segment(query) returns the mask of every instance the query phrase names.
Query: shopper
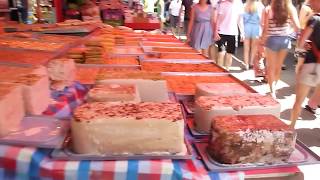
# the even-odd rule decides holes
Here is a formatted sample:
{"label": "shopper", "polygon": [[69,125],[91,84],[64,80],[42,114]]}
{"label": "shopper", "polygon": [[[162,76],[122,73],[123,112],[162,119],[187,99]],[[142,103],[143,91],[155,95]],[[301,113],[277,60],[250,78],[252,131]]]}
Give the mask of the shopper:
{"label": "shopper", "polygon": [[306,24],[309,19],[313,14],[312,10],[309,3],[309,0],[306,0],[301,6],[301,8],[299,14],[299,19],[301,27],[303,30],[306,26]]}
{"label": "shopper", "polygon": [[262,13],[264,8],[263,4],[259,1],[255,0],[247,0],[244,7],[243,22],[244,20],[244,34],[245,38],[244,43],[244,59],[245,69],[247,70],[253,66],[253,60],[257,52],[258,41],[261,34],[261,21]]}
{"label": "shopper", "polygon": [[267,71],[267,78],[270,90],[271,95],[276,99],[276,86],[280,78],[282,65],[287,55],[289,47],[291,49],[291,40],[289,36],[292,32],[291,24],[294,24],[294,29],[297,33],[299,31],[300,27],[299,21],[296,9],[291,2],[291,0],[272,0],[271,5],[266,8],[264,15],[264,28],[262,37],[262,41],[264,42],[266,47]]}
{"label": "shopper", "polygon": [[179,18],[181,6],[181,0],[172,0],[169,7],[170,21],[170,23],[171,29],[173,33],[177,33],[177,28],[179,28],[179,24],[180,18]]}
{"label": "shopper", "polygon": [[[301,106],[305,98],[309,93],[312,87],[316,87],[314,94],[320,94],[320,37],[319,39],[320,33],[320,4],[318,0],[310,0],[309,2],[315,13],[307,23],[305,30],[298,42],[298,45],[296,50],[297,54],[301,55],[305,58],[300,58],[297,65],[297,74],[296,95],[296,99],[291,114],[291,126],[294,127],[299,116],[301,111]],[[300,52],[305,52],[303,49],[307,41],[308,39],[310,45],[311,43],[311,48],[307,49],[305,54]]]}
{"label": "shopper", "polygon": [[217,4],[217,27],[215,30],[215,39],[220,41],[217,42],[219,54],[218,60],[218,64],[225,67],[228,71],[232,63],[232,56],[235,52],[236,48],[236,39],[239,34],[240,29],[240,35],[242,40],[244,39],[243,16],[242,18],[243,10],[243,4],[241,0],[220,0]]}
{"label": "shopper", "polygon": [[149,13],[154,13],[155,1],[156,0],[144,0],[144,12]]}
{"label": "shopper", "polygon": [[[185,9],[184,13],[185,11],[184,18],[184,26],[183,24],[184,29],[184,33],[186,33],[187,35],[188,25],[190,20],[190,16],[191,10],[193,4],[193,0],[182,0],[182,5],[183,5]],[[184,8],[181,8],[180,13],[181,14],[183,9]]]}
{"label": "shopper", "polygon": [[215,25],[216,18],[215,11],[212,7],[208,2],[207,0],[200,0],[199,3],[195,4],[192,8],[191,10],[189,26],[188,27],[187,40],[193,48],[202,52],[202,54],[208,57],[208,52],[209,48],[213,43],[213,29]]}

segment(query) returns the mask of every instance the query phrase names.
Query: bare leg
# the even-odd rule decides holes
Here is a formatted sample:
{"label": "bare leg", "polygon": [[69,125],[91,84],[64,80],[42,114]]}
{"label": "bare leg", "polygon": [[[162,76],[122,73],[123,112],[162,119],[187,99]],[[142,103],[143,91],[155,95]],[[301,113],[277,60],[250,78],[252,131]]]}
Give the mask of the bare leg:
{"label": "bare leg", "polygon": [[202,49],[202,54],[206,57],[208,58],[209,56],[209,49]]}
{"label": "bare leg", "polygon": [[288,51],[286,50],[282,50],[278,52],[277,55],[275,63],[276,63],[275,75],[275,79],[276,83],[280,80],[281,74],[282,69],[281,68],[288,53]]}
{"label": "bare leg", "polygon": [[308,104],[311,108],[316,109],[318,105],[319,107],[320,103],[320,85],[318,85],[314,91],[314,92],[310,99],[309,100]]}
{"label": "bare leg", "polygon": [[213,60],[214,60],[215,63],[217,63],[218,56],[217,47],[216,48],[215,44],[214,44],[210,46],[209,49],[209,58]]}
{"label": "bare leg", "polygon": [[250,69],[249,68],[249,60],[250,56],[249,58],[250,48],[250,39],[245,39],[244,42],[244,63],[246,67],[246,70]]}
{"label": "bare leg", "polygon": [[267,77],[270,90],[271,93],[274,98],[275,96],[275,67],[276,69],[275,61],[277,61],[277,53],[273,51],[268,48],[266,48],[266,52],[267,66]]}
{"label": "bare leg", "polygon": [[249,65],[253,65],[253,62],[255,57],[257,53],[258,43],[258,39],[252,39],[251,42],[251,54],[249,62]]}
{"label": "bare leg", "polygon": [[224,51],[220,52],[219,51],[218,61],[218,65],[222,66],[220,67],[224,66],[224,60],[226,52]]}
{"label": "bare leg", "polygon": [[232,54],[228,53],[226,53],[226,61],[225,65],[226,63],[225,67],[226,65],[226,70],[230,71],[229,70],[229,69],[232,64]]}
{"label": "bare leg", "polygon": [[296,99],[293,108],[291,112],[291,124],[290,126],[294,127],[296,123],[296,121],[300,115],[301,111],[301,106],[305,98],[308,94],[311,88],[312,87],[299,83],[296,86]]}

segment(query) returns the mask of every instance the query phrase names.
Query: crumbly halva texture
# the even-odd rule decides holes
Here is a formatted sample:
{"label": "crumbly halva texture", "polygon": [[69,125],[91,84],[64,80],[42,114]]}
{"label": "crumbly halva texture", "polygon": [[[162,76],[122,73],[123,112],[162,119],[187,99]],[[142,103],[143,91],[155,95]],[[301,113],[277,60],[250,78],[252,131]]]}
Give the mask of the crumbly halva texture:
{"label": "crumbly halva texture", "polygon": [[139,103],[124,103],[116,104],[104,102],[96,102],[94,103],[88,103],[83,105],[76,109],[74,116],[77,121],[86,121],[90,122],[97,118],[110,117],[133,117],[137,120],[147,118],[154,118],[161,119],[170,120],[174,121],[183,120],[180,104],[168,102],[158,103],[147,102]]}
{"label": "crumbly halva texture", "polygon": [[244,115],[242,116],[219,116],[214,118],[212,126],[210,141],[208,147],[208,153],[213,159],[221,163],[228,164],[261,163],[275,163],[287,161],[295,148],[296,133],[293,128],[290,127],[274,116],[270,115]]}

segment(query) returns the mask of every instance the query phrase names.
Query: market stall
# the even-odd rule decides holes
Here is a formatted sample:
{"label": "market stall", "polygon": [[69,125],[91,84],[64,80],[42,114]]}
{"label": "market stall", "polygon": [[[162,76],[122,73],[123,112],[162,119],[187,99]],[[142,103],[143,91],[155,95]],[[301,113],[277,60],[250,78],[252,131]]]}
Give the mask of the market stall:
{"label": "market stall", "polygon": [[[65,36],[66,41],[58,42],[51,46],[41,45],[41,41],[54,43],[56,35],[33,34],[25,38],[0,38],[0,69],[4,73],[0,74],[0,92],[3,97],[13,100],[4,103],[16,102],[16,110],[21,105],[21,115],[14,117],[8,116],[13,109],[3,110],[7,118],[12,118],[17,123],[15,128],[9,127],[4,118],[0,119],[0,159],[0,179],[20,178],[61,179],[214,179],[234,179],[276,177],[302,177],[297,165],[320,163],[320,158],[301,142],[295,140],[294,131],[281,123],[276,117],[280,112],[278,103],[273,101],[271,97],[260,95],[247,85],[187,46],[176,48],[172,44],[184,44],[172,36],[166,35],[136,32],[129,28],[115,28],[101,25],[90,34],[82,38],[72,38]],[[222,163],[206,152],[207,148],[212,145],[210,132],[197,131],[208,127],[199,126],[199,111],[210,106],[215,107],[209,110],[224,116],[246,111],[243,115],[251,117],[254,111],[259,118],[262,113],[268,112],[275,115],[268,119],[284,129],[271,131],[281,134],[285,131],[286,143],[276,141],[278,147],[285,147],[281,154],[286,156],[286,160],[277,162],[243,163],[239,157],[241,163],[227,164]],[[100,120],[93,121],[96,116],[112,120],[115,117],[127,118],[120,127],[113,124],[99,124]],[[8,52],[15,52],[16,49],[22,49],[30,54],[18,53],[11,57],[7,56]],[[33,93],[32,89],[37,87],[40,92],[27,96],[19,91]],[[125,138],[113,138],[107,142],[101,140],[127,133]],[[109,103],[111,97],[121,99],[122,103]],[[157,132],[161,135],[151,140],[139,140],[153,137]],[[24,104],[21,99],[30,104],[26,106],[27,114],[23,111]],[[211,95],[205,99],[196,99],[206,93]],[[125,146],[116,146],[121,143],[128,144],[133,141],[138,142]],[[41,98],[41,108],[38,101],[32,101],[36,98]],[[221,108],[229,114],[223,114],[219,111]],[[2,84],[14,84],[5,88]],[[225,91],[223,96],[216,92]],[[52,57],[52,51],[59,54]],[[41,68],[32,65],[46,65]],[[161,119],[157,125],[154,119]],[[16,96],[26,96],[19,100]],[[151,148],[159,148],[162,153]],[[139,121],[146,124],[133,124]],[[153,150],[146,153],[147,148]],[[127,126],[126,130],[119,129]],[[43,100],[49,96],[50,100]],[[133,123],[129,127],[126,123]],[[82,127],[82,131],[76,131]],[[277,159],[277,153],[273,157]]]}

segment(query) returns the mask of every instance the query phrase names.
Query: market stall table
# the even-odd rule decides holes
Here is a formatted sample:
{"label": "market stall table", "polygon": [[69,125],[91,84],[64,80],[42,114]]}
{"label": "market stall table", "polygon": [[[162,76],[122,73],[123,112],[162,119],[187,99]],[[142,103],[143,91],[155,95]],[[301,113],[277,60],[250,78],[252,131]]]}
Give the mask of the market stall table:
{"label": "market stall table", "polygon": [[[50,155],[51,150],[47,149],[27,147],[23,147],[4,145],[0,145],[0,179],[10,179],[14,178],[19,179],[31,178],[50,179],[97,179],[101,178],[108,179],[213,179],[217,180],[222,179],[243,179],[248,176],[252,178],[267,177],[279,177],[299,175],[300,171],[297,167],[287,168],[282,168],[236,172],[220,173],[208,172],[204,167],[202,163],[198,158],[196,152],[193,152],[193,158],[190,160],[139,160],[117,161],[64,161],[51,159]],[[82,103],[85,94],[89,88],[76,82],[74,85],[61,91],[56,91],[51,94],[56,99],[57,103],[50,106],[44,114],[62,118],[70,118],[73,109],[78,105]],[[195,140],[187,133],[187,138],[191,141]]]}

